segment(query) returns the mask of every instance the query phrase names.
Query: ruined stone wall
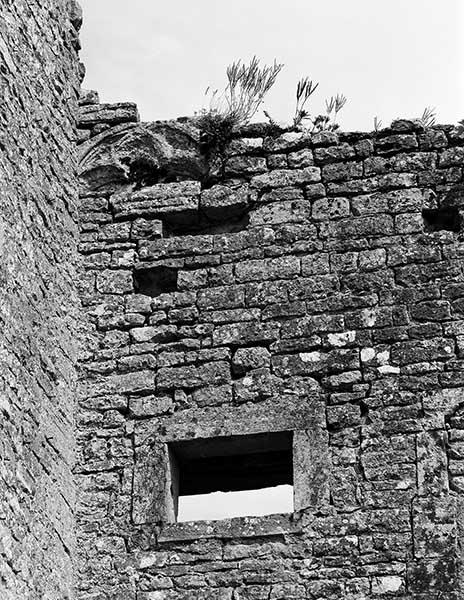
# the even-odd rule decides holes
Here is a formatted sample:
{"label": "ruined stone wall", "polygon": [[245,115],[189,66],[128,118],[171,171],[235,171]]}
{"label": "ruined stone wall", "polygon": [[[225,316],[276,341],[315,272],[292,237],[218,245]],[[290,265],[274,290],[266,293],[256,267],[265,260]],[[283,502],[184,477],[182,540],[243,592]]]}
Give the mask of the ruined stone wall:
{"label": "ruined stone wall", "polygon": [[2,600],[61,600],[72,597],[72,567],[74,491],[71,471],[73,448],[73,424],[77,325],[75,316],[78,300],[75,288],[76,248],[76,163],[73,145],[79,79],[77,31],[80,25],[79,11],[75,3],[62,0],[2,0],[0,8],[0,391],[0,596]]}
{"label": "ruined stone wall", "polygon": [[[462,226],[464,137],[451,126],[423,129],[416,122],[400,121],[377,133],[308,134],[252,125],[230,144],[224,164],[209,170],[196,130],[187,122],[139,124],[134,105],[100,105],[94,94],[85,95],[82,102],[81,250],[85,264],[81,295],[89,319],[78,427],[79,544],[81,549],[80,600],[259,600],[382,600],[460,600],[460,495],[464,489],[464,291]],[[293,430],[295,510],[292,514],[176,524],[173,511],[173,478],[167,447],[171,441]]]}

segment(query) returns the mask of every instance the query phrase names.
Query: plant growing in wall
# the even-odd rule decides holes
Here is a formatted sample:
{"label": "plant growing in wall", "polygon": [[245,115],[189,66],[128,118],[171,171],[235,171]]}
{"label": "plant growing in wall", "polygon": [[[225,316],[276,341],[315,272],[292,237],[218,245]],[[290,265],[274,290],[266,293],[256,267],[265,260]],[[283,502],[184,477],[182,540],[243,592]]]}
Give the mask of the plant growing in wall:
{"label": "plant growing in wall", "polygon": [[319,83],[314,84],[312,80],[308,77],[301,78],[297,85],[296,96],[296,102],[295,113],[293,121],[294,126],[296,127],[300,126],[305,119],[310,119],[310,115],[305,107],[310,97],[316,90],[319,85]]}
{"label": "plant growing in wall", "polygon": [[423,113],[419,119],[419,121],[422,126],[422,127],[427,128],[432,127],[436,122],[436,113],[435,109],[430,107],[426,107],[423,112]]}
{"label": "plant growing in wall", "polygon": [[259,60],[255,55],[248,65],[239,60],[228,66],[226,72],[228,83],[223,93],[208,88],[205,94],[210,95],[209,108],[203,109],[197,119],[197,124],[203,134],[203,145],[210,160],[220,158],[221,162],[227,145],[234,131],[249,123],[262,103],[265,96],[273,86],[283,66],[275,61],[272,65],[265,65],[261,67]]}
{"label": "plant growing in wall", "polygon": [[336,131],[340,128],[337,122],[338,114],[346,104],[347,98],[342,94],[337,93],[336,96],[332,96],[330,100],[326,100],[326,110],[325,114],[318,115],[313,121],[312,132],[329,131]]}
{"label": "plant growing in wall", "polygon": [[325,114],[320,114],[313,118],[306,108],[307,103],[309,99],[319,86],[319,82],[315,84],[308,76],[300,79],[297,85],[296,94],[296,101],[295,112],[293,120],[293,126],[298,127],[303,125],[306,120],[309,124],[308,129],[313,133],[324,131],[335,131],[339,129],[337,121],[338,114],[342,109],[346,103],[347,99],[343,94],[338,94],[330,98],[330,100],[326,100],[326,110]]}
{"label": "plant growing in wall", "polygon": [[381,129],[383,124],[381,119],[379,119],[376,115],[374,118],[374,131],[377,132]]}

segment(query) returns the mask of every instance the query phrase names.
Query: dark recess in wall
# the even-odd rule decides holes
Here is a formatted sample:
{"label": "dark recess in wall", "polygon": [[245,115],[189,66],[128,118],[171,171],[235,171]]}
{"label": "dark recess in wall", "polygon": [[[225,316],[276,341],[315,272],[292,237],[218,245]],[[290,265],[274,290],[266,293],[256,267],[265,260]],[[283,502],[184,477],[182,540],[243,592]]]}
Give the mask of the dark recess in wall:
{"label": "dark recess in wall", "polygon": [[137,293],[148,295],[154,297],[164,293],[173,292],[177,290],[177,277],[178,271],[174,268],[163,266],[155,266],[157,267],[135,269],[134,274],[134,288]]}
{"label": "dark recess in wall", "polygon": [[224,438],[199,439],[171,444],[170,449],[177,463],[179,471],[179,495],[203,494],[219,491],[238,491],[264,488],[286,484],[293,484],[292,445],[292,432],[283,432],[235,436]]}
{"label": "dark recess in wall", "polygon": [[165,237],[174,237],[186,235],[219,235],[227,233],[236,233],[247,229],[249,222],[249,214],[247,213],[237,217],[232,217],[226,221],[222,222],[212,222],[208,219],[200,217],[196,221],[191,219],[189,222],[176,222],[172,223],[166,222],[165,229]]}
{"label": "dark recess in wall", "polygon": [[436,209],[422,209],[422,215],[424,220],[425,230],[430,232],[433,231],[447,230],[448,231],[459,232],[461,227],[461,219],[459,211],[456,207],[443,207]]}

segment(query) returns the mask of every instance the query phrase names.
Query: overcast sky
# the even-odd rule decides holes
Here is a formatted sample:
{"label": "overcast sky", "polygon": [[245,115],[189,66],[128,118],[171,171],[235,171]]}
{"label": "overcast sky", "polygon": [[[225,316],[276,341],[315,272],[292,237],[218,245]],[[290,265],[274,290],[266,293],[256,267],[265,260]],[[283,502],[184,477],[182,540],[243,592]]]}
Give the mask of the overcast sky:
{"label": "overcast sky", "polygon": [[220,492],[195,496],[184,496],[179,498],[178,521],[207,520],[216,520],[238,516],[259,516],[268,514],[285,513],[293,513],[293,487],[287,484],[261,490],[253,490],[224,493]]}
{"label": "overcast sky", "polygon": [[147,0],[80,0],[84,10],[85,23],[81,35],[83,49],[81,55],[88,69],[84,87],[98,90],[103,101],[136,101],[143,120],[163,119],[192,114],[204,105],[204,92],[207,86],[224,88],[226,66],[238,58],[248,60],[255,54],[268,64],[275,59],[286,64],[264,106],[276,120],[290,120],[294,110],[295,84],[301,76],[308,75],[321,84],[312,104],[313,112],[322,112],[325,97],[342,91],[349,99],[339,119],[344,130],[372,129],[374,115],[387,124],[394,118],[418,116],[426,106],[436,107],[440,122],[456,122],[464,117],[464,0],[297,0],[170,0],[166,2]]}

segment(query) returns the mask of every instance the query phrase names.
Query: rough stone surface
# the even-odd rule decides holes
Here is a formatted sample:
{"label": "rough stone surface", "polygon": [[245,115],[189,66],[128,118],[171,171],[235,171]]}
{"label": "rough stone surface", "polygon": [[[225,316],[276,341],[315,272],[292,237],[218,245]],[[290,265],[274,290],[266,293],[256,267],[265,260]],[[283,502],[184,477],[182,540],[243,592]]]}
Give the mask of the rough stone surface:
{"label": "rough stone surface", "polygon": [[72,475],[76,376],[75,372],[76,354],[75,342],[78,332],[76,315],[77,215],[76,155],[74,144],[79,78],[77,54],[78,44],[77,31],[82,20],[76,3],[62,0],[3,0],[0,9],[0,217],[0,599],[5,600],[60,600],[73,597],[74,511],[75,493]]}
{"label": "rough stone surface", "polygon": [[[464,137],[452,125],[424,129],[417,121],[399,120],[377,133],[308,133],[252,124],[236,135],[225,152],[222,175],[208,166],[200,135],[191,120],[141,124],[134,103],[100,104],[96,92],[81,92],[79,131],[73,130],[80,73],[76,56],[82,13],[72,0],[6,0],[0,9],[0,81],[2,85],[0,156],[0,242],[2,254],[0,297],[0,598],[7,600],[229,600],[459,600],[463,597],[464,481],[464,290],[462,231]],[[243,435],[290,439],[293,464],[294,509],[293,513],[176,524],[177,466],[167,444],[198,444],[199,440]],[[75,215],[77,139],[81,150],[79,216]],[[76,395],[76,340],[82,336],[81,383]],[[81,265],[75,253],[79,221]]]}
{"label": "rough stone surface", "polygon": [[[80,441],[78,478],[81,494],[79,536],[82,549],[80,599],[123,598],[131,600],[382,599],[420,600],[461,598],[462,494],[464,490],[463,354],[464,350],[462,246],[458,215],[457,228],[425,220],[422,211],[461,206],[462,142],[449,126],[424,130],[414,121],[397,121],[391,128],[372,134],[306,134],[291,131],[271,136],[264,127],[251,128],[230,144],[224,179],[211,186],[203,179],[180,172],[171,182],[111,179],[92,181],[84,174],[81,203],[81,244],[88,284],[82,297],[91,324],[78,429]],[[174,478],[165,444],[191,438],[293,430],[294,514],[175,524]],[[103,156],[112,154],[112,128],[98,139],[98,110],[104,124],[109,108],[95,105],[93,127],[84,146]],[[151,295],[139,295],[131,283],[130,270],[150,269],[159,282]],[[121,263],[121,253],[130,254],[132,263]]]}

